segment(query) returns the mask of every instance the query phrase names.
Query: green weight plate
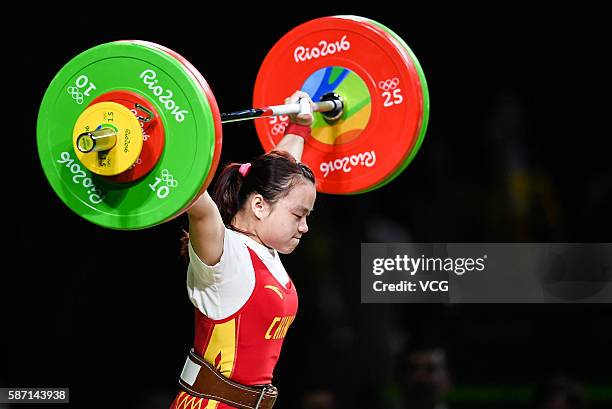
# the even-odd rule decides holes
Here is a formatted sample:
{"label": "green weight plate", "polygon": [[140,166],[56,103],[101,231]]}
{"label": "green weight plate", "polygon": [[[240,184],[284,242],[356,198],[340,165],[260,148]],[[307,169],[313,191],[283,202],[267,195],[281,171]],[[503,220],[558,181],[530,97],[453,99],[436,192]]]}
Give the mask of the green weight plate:
{"label": "green weight plate", "polygon": [[215,144],[212,164],[206,180],[201,189],[192,202],[188,203],[185,210],[187,210],[204,192],[214,177],[220,158],[222,146],[222,125],[220,113],[216,100],[208,84],[200,72],[185,58],[173,50],[155,43],[144,41],[134,40],[132,42],[160,50],[168,54],[180,62],[188,72],[192,74],[195,79],[208,99],[213,115],[215,126],[216,143]]}
{"label": "green weight plate", "polygon": [[[70,209],[87,220],[101,226],[116,229],[142,229],[159,224],[176,216],[200,191],[208,175],[214,154],[215,130],[213,115],[207,99],[201,88],[178,61],[162,51],[127,42],[114,42],[100,45],[81,53],[66,64],[53,79],[44,96],[39,112],[37,127],[37,142],[40,160],[45,174],[55,192]],[[133,183],[125,184],[113,182],[89,172],[77,159],[72,147],[72,129],[81,112],[96,98],[111,91],[128,91],[140,95],[154,106],[164,125],[166,137],[164,151],[154,169],[143,178]]]}
{"label": "green weight plate", "polygon": [[421,84],[423,100],[423,115],[422,122],[417,140],[414,147],[406,158],[390,176],[380,183],[368,189],[364,190],[358,193],[365,193],[380,188],[393,180],[403,172],[412,161],[420,149],[426,133],[429,117],[430,103],[427,82],[422,68],[416,56],[402,38],[390,29],[382,24],[374,20],[358,16],[337,16],[368,23],[376,28],[381,29],[392,37],[398,43],[398,47],[405,51],[407,59],[415,66]]}

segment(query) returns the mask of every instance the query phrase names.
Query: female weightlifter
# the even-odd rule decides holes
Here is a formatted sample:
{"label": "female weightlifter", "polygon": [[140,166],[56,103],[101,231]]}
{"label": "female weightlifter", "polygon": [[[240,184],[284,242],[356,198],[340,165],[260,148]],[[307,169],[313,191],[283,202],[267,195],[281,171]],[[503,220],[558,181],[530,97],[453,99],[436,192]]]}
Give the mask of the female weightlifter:
{"label": "female weightlifter", "polygon": [[[181,389],[170,409],[213,408],[272,408],[278,392],[272,385],[273,370],[278,359],[283,341],[297,312],[298,296],[292,281],[282,265],[279,255],[292,253],[308,229],[307,218],[313,208],[316,196],[315,181],[312,171],[300,161],[304,145],[304,137],[309,134],[313,119],[312,113],[291,116],[283,138],[275,149],[258,157],[251,163],[227,165],[218,177],[212,198],[206,191],[188,211],[189,222],[187,287],[189,297],[195,308],[195,340],[180,377]],[[284,103],[298,103],[301,98],[307,98],[312,107],[312,102],[306,93],[298,91],[286,99]]]}

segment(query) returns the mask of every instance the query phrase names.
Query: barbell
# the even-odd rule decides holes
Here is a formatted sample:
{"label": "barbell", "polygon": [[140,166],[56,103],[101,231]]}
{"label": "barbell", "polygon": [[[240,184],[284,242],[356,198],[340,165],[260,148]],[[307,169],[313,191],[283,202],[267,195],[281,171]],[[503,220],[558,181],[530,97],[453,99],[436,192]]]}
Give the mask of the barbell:
{"label": "barbell", "polygon": [[416,57],[400,37],[382,24],[358,16],[335,16],[315,19],[298,26],[281,38],[266,56],[256,78],[252,109],[221,114],[212,91],[201,73],[186,59],[174,51],[155,43],[133,40],[117,41],[96,46],[77,55],[58,72],[47,89],[40,107],[37,125],[37,146],[43,170],[51,186],[65,204],[83,218],[101,226],[117,229],[143,229],[171,220],[186,211],[208,187],[218,167],[222,143],[222,123],[258,118],[265,118],[254,122],[259,139],[266,151],[273,149],[282,138],[290,115],[304,109],[304,104],[268,105],[269,101],[281,101],[297,89],[307,92],[315,102],[312,136],[306,139],[302,159],[315,173],[318,192],[334,194],[364,193],[385,185],[399,175],[413,159],[423,141],[429,116],[429,98],[425,77]]}

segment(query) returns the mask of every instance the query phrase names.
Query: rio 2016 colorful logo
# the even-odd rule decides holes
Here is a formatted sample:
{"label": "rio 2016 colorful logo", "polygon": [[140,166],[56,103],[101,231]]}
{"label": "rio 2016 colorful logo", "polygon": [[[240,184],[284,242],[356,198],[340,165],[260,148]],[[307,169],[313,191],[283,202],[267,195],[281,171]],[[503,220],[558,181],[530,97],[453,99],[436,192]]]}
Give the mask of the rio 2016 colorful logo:
{"label": "rio 2016 colorful logo", "polygon": [[308,77],[300,89],[310,95],[313,101],[319,101],[322,95],[334,92],[342,96],[345,102],[345,109],[341,118],[330,127],[322,114],[316,112],[312,128],[312,137],[321,142],[327,144],[337,145],[347,143],[357,139],[368,123],[371,112],[371,98],[367,87],[363,80],[355,73],[343,67],[335,66],[330,66],[318,70]]}

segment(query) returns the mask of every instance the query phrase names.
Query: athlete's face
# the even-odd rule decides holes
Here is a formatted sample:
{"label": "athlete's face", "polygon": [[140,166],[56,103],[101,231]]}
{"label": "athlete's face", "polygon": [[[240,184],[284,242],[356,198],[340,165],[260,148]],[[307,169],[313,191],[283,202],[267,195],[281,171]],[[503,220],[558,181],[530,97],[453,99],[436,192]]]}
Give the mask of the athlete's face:
{"label": "athlete's face", "polygon": [[308,231],[307,218],[313,208],[316,197],[316,190],[314,184],[309,181],[296,184],[287,195],[276,202],[274,206],[268,207],[266,212],[262,216],[257,232],[261,240],[267,245],[275,249],[282,254],[289,254],[296,248],[299,243],[302,236]]}

